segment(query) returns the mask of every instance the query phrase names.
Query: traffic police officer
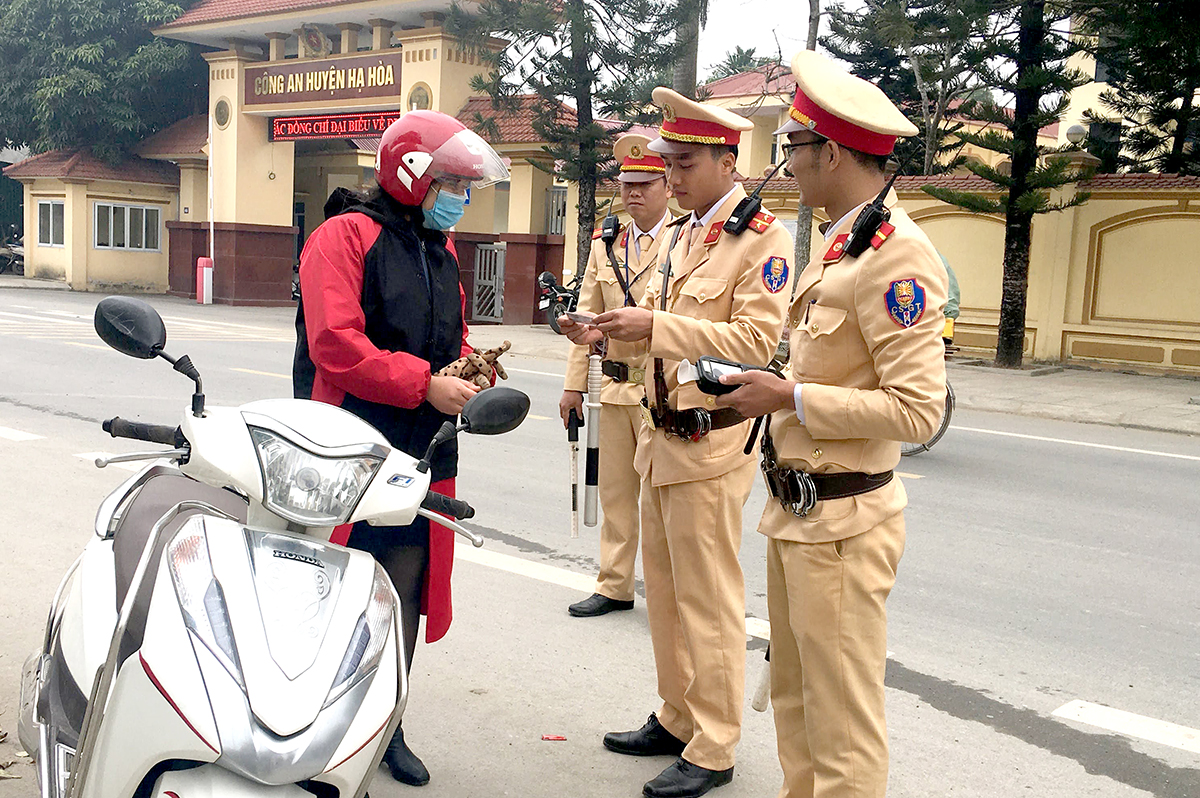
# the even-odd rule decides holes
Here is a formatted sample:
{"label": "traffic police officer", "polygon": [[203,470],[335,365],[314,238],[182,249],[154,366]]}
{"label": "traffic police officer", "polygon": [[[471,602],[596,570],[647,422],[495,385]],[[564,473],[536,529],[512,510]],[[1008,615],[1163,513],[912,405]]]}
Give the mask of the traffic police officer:
{"label": "traffic police officer", "polygon": [[[604,379],[601,391],[600,429],[603,449],[598,486],[603,518],[600,534],[600,571],[593,595],[568,607],[571,616],[590,617],[633,608],[635,563],[638,543],[640,478],[633,463],[638,433],[642,422],[639,404],[642,399],[645,355],[632,344],[612,340],[602,363]],[[625,134],[614,143],[613,157],[620,165],[618,177],[623,205],[633,221],[619,229],[612,251],[615,262],[610,262],[608,248],[596,230],[579,297],[577,310],[594,314],[640,302],[656,261],[658,245],[669,219],[664,161],[646,148],[651,139],[638,134]],[[582,347],[570,347],[564,391],[558,407],[565,424],[572,409],[583,419],[582,398],[587,388],[588,351]]]}
{"label": "traffic police officer", "polygon": [[[642,479],[642,549],[649,621],[662,706],[638,731],[606,734],[603,744],[611,750],[630,755],[678,755],[677,760],[643,788],[646,797],[692,798],[731,781],[743,707],[745,652],[744,580],[739,561],[743,505],[754,481],[755,459],[743,452],[751,424],[731,409],[720,410],[694,383],[678,383],[679,362],[709,355],[763,366],[769,361],[780,337],[787,302],[793,239],[770,213],[760,212],[740,235],[725,232],[723,226],[746,195],[734,177],[737,143],[753,123],[727,110],[690,100],[661,86],[652,93],[664,116],[659,136],[648,148],[662,154],[667,165],[667,183],[681,208],[692,212],[674,224],[640,307],[611,310],[594,319],[595,327],[613,340],[642,342],[648,353],[645,414],[635,462]],[[595,329],[566,328],[575,343],[588,343],[600,337]]]}
{"label": "traffic police officer", "polygon": [[833,223],[824,230],[826,241],[799,277],[789,316],[791,353],[786,380],[761,371],[721,379],[746,385],[717,401],[750,417],[774,412],[764,444],[764,471],[772,494],[758,528],[768,540],[768,601],[771,629],[771,693],[784,782],[779,798],[883,798],[886,790],[888,757],[884,709],[887,601],[905,542],[905,490],[892,473],[900,458],[899,441],[925,441],[938,426],[946,391],[942,331],[947,275],[930,241],[904,211],[892,205],[889,219],[855,227],[856,220],[886,186],[884,166],[897,137],[918,132],[877,87],[847,73],[820,54],[804,50],[791,63],[798,86],[788,122],[777,131],[789,139],[783,148],[804,204],[824,207]]}

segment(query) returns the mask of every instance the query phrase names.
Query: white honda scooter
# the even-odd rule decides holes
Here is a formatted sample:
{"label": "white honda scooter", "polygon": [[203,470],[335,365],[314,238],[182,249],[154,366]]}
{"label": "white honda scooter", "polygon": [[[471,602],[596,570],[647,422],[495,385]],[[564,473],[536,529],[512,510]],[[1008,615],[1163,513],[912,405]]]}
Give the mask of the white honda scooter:
{"label": "white honda scooter", "polygon": [[164,444],[171,450],[106,457],[96,463],[156,460],[104,499],[97,514],[94,534],[64,578],[52,602],[42,648],[30,655],[22,675],[19,735],[25,750],[35,753],[42,798],[358,798],[363,795],[400,720],[407,694],[398,599],[386,574],[370,555],[329,543],[333,526],[361,521],[377,525],[407,525],[420,513],[482,545],[482,540],[455,522],[474,514],[465,502],[430,492],[429,456],[459,431],[494,435],[518,427],[530,408],[527,395],[507,387],[481,391],[463,407],[461,424],[445,423],[421,461],[391,448],[379,431],[338,407],[295,399],[255,401],[238,408],[205,408],[200,376],[186,355],[175,360],[164,353],[166,330],[153,308],[136,299],[112,297],[98,303],[95,328],[108,345],[138,358],[163,357],[196,383],[191,408],[180,428],[112,419],[103,424],[112,435]]}

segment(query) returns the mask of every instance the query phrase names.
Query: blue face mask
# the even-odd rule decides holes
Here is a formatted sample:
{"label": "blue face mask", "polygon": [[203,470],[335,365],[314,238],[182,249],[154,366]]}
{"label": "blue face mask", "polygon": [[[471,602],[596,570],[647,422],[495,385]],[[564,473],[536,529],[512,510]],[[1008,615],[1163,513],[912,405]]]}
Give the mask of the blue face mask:
{"label": "blue face mask", "polygon": [[464,216],[467,197],[440,190],[432,208],[424,209],[425,225],[431,229],[444,231],[455,225]]}

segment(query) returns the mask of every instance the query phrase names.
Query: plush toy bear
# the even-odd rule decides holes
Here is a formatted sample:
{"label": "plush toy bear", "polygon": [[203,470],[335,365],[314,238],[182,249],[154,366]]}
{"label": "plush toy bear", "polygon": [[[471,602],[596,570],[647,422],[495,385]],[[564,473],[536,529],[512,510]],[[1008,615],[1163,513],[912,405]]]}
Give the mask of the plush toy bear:
{"label": "plush toy bear", "polygon": [[503,367],[498,361],[499,356],[511,348],[511,343],[506,340],[499,346],[486,350],[477,350],[449,364],[437,372],[437,376],[454,376],[474,383],[482,389],[490,387],[494,383],[494,378],[507,379],[507,375]]}

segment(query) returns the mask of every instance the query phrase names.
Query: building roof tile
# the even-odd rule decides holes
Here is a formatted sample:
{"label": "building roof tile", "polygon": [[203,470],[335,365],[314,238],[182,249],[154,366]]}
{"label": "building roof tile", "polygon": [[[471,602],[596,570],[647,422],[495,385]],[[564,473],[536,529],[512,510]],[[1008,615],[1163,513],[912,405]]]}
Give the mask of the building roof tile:
{"label": "building roof tile", "polygon": [[[477,115],[484,120],[494,121],[499,131],[499,137],[493,144],[539,143],[545,138],[534,130],[534,110],[539,100],[537,95],[525,94],[516,96],[518,107],[517,112],[493,108],[489,97],[477,96],[469,98],[457,115],[457,119],[471,129],[477,129]],[[569,125],[575,124],[577,117],[575,110],[560,102],[557,113],[559,122]],[[610,131],[622,127],[624,123],[614,120],[601,118],[596,120],[600,125]],[[629,131],[657,137],[657,129],[635,124]]]}
{"label": "building roof tile", "polygon": [[197,114],[178,121],[140,142],[135,149],[137,155],[147,158],[166,158],[174,156],[203,155],[208,139],[208,114]]}
{"label": "building roof tile", "polygon": [[783,95],[790,99],[795,94],[796,82],[790,70],[785,67],[764,67],[730,76],[704,84],[701,89],[709,98],[714,99],[731,97],[756,96],[764,94]]}
{"label": "building roof tile", "polygon": [[114,165],[95,157],[88,148],[69,150],[54,150],[39,154],[3,169],[4,175],[17,180],[47,177],[80,180],[104,180],[177,186],[179,182],[179,169],[174,164],[132,156]]}
{"label": "building roof tile", "polygon": [[194,25],[310,9],[315,8],[349,4],[359,0],[200,0],[176,20],[160,26],[158,30],[166,30]]}

